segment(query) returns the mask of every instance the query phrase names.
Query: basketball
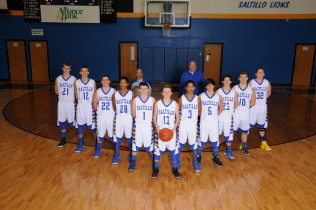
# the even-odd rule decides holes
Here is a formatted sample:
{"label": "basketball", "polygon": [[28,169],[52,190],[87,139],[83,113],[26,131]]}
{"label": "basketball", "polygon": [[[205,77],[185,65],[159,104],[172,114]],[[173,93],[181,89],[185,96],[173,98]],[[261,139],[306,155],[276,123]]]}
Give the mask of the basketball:
{"label": "basketball", "polygon": [[164,128],[160,130],[159,133],[159,139],[165,142],[166,142],[170,141],[173,137],[174,134],[172,130],[167,128]]}

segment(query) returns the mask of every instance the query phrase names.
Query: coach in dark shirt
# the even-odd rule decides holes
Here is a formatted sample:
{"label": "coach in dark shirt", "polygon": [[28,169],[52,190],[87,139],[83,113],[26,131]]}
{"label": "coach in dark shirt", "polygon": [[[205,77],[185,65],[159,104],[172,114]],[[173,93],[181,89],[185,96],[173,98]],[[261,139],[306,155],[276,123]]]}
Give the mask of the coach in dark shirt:
{"label": "coach in dark shirt", "polygon": [[198,95],[204,92],[204,80],[205,82],[204,74],[200,71],[198,71],[196,70],[197,66],[195,61],[190,61],[188,68],[190,70],[185,72],[181,75],[179,93],[179,97],[184,94],[186,92],[184,87],[186,82],[189,80],[191,80],[195,82],[195,87],[194,94]]}

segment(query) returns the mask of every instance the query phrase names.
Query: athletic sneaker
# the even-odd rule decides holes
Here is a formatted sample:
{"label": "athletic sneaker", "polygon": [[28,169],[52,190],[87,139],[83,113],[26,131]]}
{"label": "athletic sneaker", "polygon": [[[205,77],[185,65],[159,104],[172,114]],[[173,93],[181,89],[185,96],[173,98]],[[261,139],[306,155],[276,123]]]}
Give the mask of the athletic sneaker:
{"label": "athletic sneaker", "polygon": [[200,172],[201,170],[199,163],[196,161],[194,161],[193,164],[196,172]]}
{"label": "athletic sneaker", "polygon": [[84,149],[84,145],[83,144],[79,144],[77,148],[76,147],[75,152],[80,152]]}
{"label": "athletic sneaker", "polygon": [[129,167],[129,171],[134,171],[135,169],[136,164],[135,160],[132,160],[130,163]]}
{"label": "athletic sneaker", "polygon": [[199,155],[198,153],[197,158],[198,163],[200,163],[202,158],[202,155]]}
{"label": "athletic sneaker", "polygon": [[102,153],[101,150],[97,150],[94,154],[94,156],[93,154],[94,158],[98,158]]}
{"label": "athletic sneaker", "polygon": [[57,146],[60,147],[58,148],[65,146],[63,145],[67,144],[66,139],[65,138],[61,138],[63,139],[59,142]]}
{"label": "athletic sneaker", "polygon": [[172,172],[176,178],[181,178],[181,176],[178,170],[178,168],[173,168],[173,171]]}
{"label": "athletic sneaker", "polygon": [[268,145],[266,141],[262,141],[261,144],[261,148],[265,149],[266,150],[271,151],[272,150],[270,146]]}
{"label": "athletic sneaker", "polygon": [[219,156],[214,156],[213,154],[212,158],[213,162],[218,166],[219,166],[219,167],[223,165],[221,161],[220,160]]}
{"label": "athletic sneaker", "polygon": [[157,178],[158,176],[159,170],[160,169],[155,167],[153,170],[153,172],[151,176],[153,178]]}
{"label": "athletic sneaker", "polygon": [[118,155],[114,155],[113,159],[112,160],[112,164],[115,164],[113,165],[118,164],[119,160],[120,160],[120,156]]}
{"label": "athletic sneaker", "polygon": [[232,151],[228,152],[227,153],[227,148],[224,149],[224,154],[226,155],[229,160],[235,160],[235,158],[232,153]]}
{"label": "athletic sneaker", "polygon": [[241,150],[244,155],[249,156],[250,154],[246,146],[242,146]]}

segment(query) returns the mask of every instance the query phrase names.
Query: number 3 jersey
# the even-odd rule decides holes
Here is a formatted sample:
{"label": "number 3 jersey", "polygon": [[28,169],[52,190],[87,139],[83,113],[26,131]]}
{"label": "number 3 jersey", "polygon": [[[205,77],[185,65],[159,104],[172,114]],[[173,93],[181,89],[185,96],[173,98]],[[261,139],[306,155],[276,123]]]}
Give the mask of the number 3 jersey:
{"label": "number 3 jersey", "polygon": [[93,79],[89,78],[89,80],[85,83],[80,79],[76,81],[77,90],[78,96],[78,103],[92,103],[93,95],[95,90],[94,89],[95,85],[95,81]]}
{"label": "number 3 jersey", "polygon": [[110,89],[106,92],[101,88],[97,89],[98,98],[98,102],[97,115],[103,115],[101,116],[110,115],[114,115],[115,112],[114,111],[112,104],[112,95],[113,95],[115,91],[114,89],[110,87]]}
{"label": "number 3 jersey", "polygon": [[219,88],[217,93],[222,97],[222,99],[224,107],[222,112],[221,115],[226,115],[224,116],[233,115],[234,113],[234,106],[235,94],[235,90],[231,88],[228,92],[225,92],[223,88]]}
{"label": "number 3 jersey", "polygon": [[57,79],[58,84],[58,95],[59,101],[61,101],[65,102],[69,101],[73,102],[74,100],[74,85],[75,77],[71,75],[71,76],[66,79],[62,76],[64,75],[59,75]]}
{"label": "number 3 jersey", "polygon": [[173,128],[175,123],[175,119],[176,113],[175,114],[176,108],[176,102],[173,100],[171,100],[169,104],[165,104],[162,99],[157,102],[158,104],[157,123],[159,128],[167,128],[171,129]]}
{"label": "number 3 jersey", "polygon": [[207,93],[205,92],[201,94],[201,100],[202,108],[201,117],[201,121],[206,121],[217,120],[218,118],[218,113],[219,95],[216,93],[215,93],[211,96],[207,95]]}
{"label": "number 3 jersey", "polygon": [[266,104],[267,98],[267,92],[269,83],[268,80],[264,79],[261,83],[258,83],[257,80],[253,79],[251,81],[251,86],[254,90],[256,94],[256,104],[258,105],[262,105]]}
{"label": "number 3 jersey", "polygon": [[185,96],[187,95],[182,95],[181,115],[181,121],[179,122],[197,122],[198,116],[198,96],[194,95],[194,97],[190,100]]}

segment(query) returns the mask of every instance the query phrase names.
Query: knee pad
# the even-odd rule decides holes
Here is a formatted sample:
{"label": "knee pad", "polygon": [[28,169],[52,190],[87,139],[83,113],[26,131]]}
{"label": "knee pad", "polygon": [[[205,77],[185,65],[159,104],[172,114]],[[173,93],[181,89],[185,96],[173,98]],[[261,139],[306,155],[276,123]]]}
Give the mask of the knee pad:
{"label": "knee pad", "polygon": [[179,142],[179,150],[182,151],[182,148],[186,145]]}
{"label": "knee pad", "polygon": [[144,147],[145,151],[150,152],[152,152],[150,150],[150,146],[148,147]]}
{"label": "knee pad", "polygon": [[200,142],[200,146],[202,149],[205,145],[206,147],[206,142]]}
{"label": "knee pad", "polygon": [[227,140],[226,143],[232,143],[232,140]]}
{"label": "knee pad", "polygon": [[175,153],[175,150],[171,150],[168,152],[172,155],[176,154]]}
{"label": "knee pad", "polygon": [[59,122],[60,128],[62,130],[66,130],[66,122]]}
{"label": "knee pad", "polygon": [[254,124],[250,124],[250,128],[254,128],[256,126]]}
{"label": "knee pad", "polygon": [[104,137],[100,137],[99,136],[98,141],[102,142],[104,139]]}
{"label": "knee pad", "polygon": [[214,142],[210,142],[211,146],[216,147],[218,146],[218,141]]}
{"label": "knee pad", "polygon": [[259,131],[265,131],[265,128],[259,128]]}
{"label": "knee pad", "polygon": [[159,152],[160,156],[164,154],[166,152],[159,150]]}
{"label": "knee pad", "polygon": [[154,159],[155,161],[159,161],[160,159],[160,155],[154,155]]}

